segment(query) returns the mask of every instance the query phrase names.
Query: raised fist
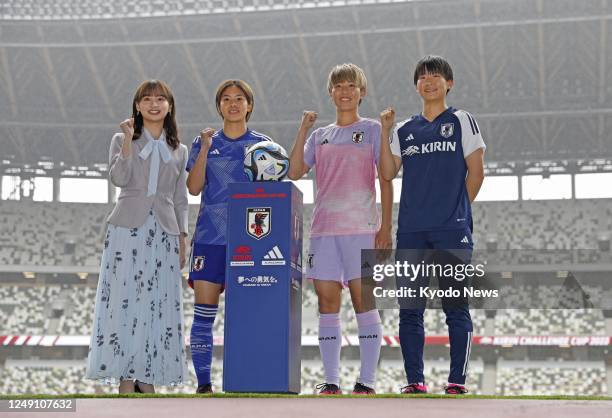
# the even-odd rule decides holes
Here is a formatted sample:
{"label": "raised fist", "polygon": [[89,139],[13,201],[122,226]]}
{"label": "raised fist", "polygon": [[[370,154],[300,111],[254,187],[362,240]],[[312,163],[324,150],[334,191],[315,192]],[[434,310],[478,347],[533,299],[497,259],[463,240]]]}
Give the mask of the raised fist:
{"label": "raised fist", "polygon": [[201,150],[205,150],[206,152],[211,148],[212,144],[212,137],[215,133],[215,130],[211,128],[208,127],[200,131],[201,149]]}
{"label": "raised fist", "polygon": [[311,128],[314,124],[317,118],[317,113],[313,111],[304,111],[301,123],[301,128],[307,130]]}
{"label": "raised fist", "polygon": [[124,133],[125,137],[130,139],[133,137],[134,131],[134,120],[133,118],[129,118],[120,123],[119,127],[120,127],[121,131]]}
{"label": "raised fist", "polygon": [[383,131],[384,130],[389,130],[393,127],[395,119],[395,110],[391,107],[389,107],[382,111],[380,115],[380,119]]}

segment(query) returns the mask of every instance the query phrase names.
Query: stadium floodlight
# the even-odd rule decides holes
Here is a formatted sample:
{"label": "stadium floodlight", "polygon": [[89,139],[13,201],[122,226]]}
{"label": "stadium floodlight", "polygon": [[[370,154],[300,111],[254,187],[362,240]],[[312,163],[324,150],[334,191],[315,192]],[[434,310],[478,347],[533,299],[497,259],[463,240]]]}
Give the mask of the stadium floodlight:
{"label": "stadium floodlight", "polygon": [[568,271],[557,271],[556,277],[560,279],[566,279],[568,276]]}
{"label": "stadium floodlight", "polygon": [[25,279],[35,279],[36,277],[35,273],[33,272],[23,272],[23,275]]}

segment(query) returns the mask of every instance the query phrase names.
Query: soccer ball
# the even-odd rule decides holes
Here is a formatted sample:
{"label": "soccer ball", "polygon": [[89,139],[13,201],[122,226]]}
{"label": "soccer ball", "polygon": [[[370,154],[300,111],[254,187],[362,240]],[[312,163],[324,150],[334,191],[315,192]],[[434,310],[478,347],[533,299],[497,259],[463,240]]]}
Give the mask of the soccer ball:
{"label": "soccer ball", "polygon": [[250,181],[281,181],[287,175],[289,168],[289,159],[287,153],[283,147],[276,143],[271,141],[263,141],[250,146],[246,151],[244,161],[244,170]]}

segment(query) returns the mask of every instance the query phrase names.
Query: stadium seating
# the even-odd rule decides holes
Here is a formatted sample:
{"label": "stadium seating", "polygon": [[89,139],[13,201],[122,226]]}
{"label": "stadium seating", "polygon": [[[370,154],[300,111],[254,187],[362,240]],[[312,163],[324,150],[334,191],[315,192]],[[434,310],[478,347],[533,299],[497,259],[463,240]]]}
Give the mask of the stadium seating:
{"label": "stadium seating", "polygon": [[47,287],[37,286],[23,286],[0,286],[0,309],[5,320],[0,324],[0,329],[4,335],[11,334],[40,335],[48,329],[50,321],[52,305],[47,302],[56,299],[60,291],[60,286],[51,286]]}
{"label": "stadium seating", "polygon": [[[500,367],[497,377],[496,394],[509,396],[516,395],[600,395],[606,391],[605,371],[602,364],[577,365],[550,362],[529,366],[521,362],[522,367]],[[116,387],[84,379],[85,365],[73,365],[65,367],[50,366],[10,366],[0,369],[0,393],[8,395],[13,394],[41,394],[60,395],[68,393],[116,393]],[[397,393],[406,380],[401,362],[393,361],[382,361],[377,376],[378,381],[377,388],[378,393]],[[448,368],[444,360],[426,361],[425,372],[428,385],[432,393],[440,393],[447,380]],[[320,361],[303,361],[302,368],[302,394],[316,393],[315,386],[325,380]],[[344,361],[341,366],[342,386],[345,393],[350,391],[359,374],[359,363],[355,361]],[[482,376],[482,364],[475,360],[467,382],[471,394],[481,394]],[[161,387],[156,390],[160,393],[191,393],[195,387],[196,380],[190,365],[190,376],[184,385],[175,387]],[[222,379],[222,361],[217,361],[213,366],[213,383],[220,390]]]}
{"label": "stadium seating", "polygon": [[[98,394],[111,393],[116,393],[117,389],[116,385],[111,385],[100,382],[84,379],[86,368],[83,361],[78,365],[71,365],[66,367],[42,366],[11,366],[0,369],[0,375],[3,379],[0,383],[0,394],[25,394],[34,393],[54,395],[60,395],[68,393],[94,393]],[[182,386],[157,388],[159,393],[188,393],[193,392],[196,385],[195,376],[191,367],[189,377]],[[213,368],[213,382],[222,382],[222,370]]]}
{"label": "stadium seating", "polygon": [[[496,395],[573,395],[596,396],[606,392],[606,379],[604,365],[597,362],[584,362],[579,364],[575,362],[506,362],[500,361],[496,381]],[[57,361],[57,366],[50,362],[45,365],[8,365],[0,370],[0,394],[29,394],[27,393],[58,395],[69,393],[114,393],[117,387],[84,379],[85,365],[76,361]],[[377,375],[377,393],[397,393],[405,383],[405,375],[401,361],[391,360],[383,360],[380,364]],[[448,365],[446,359],[426,360],[425,367],[425,376],[431,393],[441,393],[444,385],[447,381]],[[316,393],[315,386],[325,380],[321,363],[317,360],[307,360],[302,363],[302,394]],[[342,387],[345,393],[349,392],[359,375],[359,361],[343,360],[341,364]],[[482,362],[477,359],[472,362],[469,376],[466,384],[473,395],[481,393],[483,373]],[[190,374],[184,385],[175,387],[160,387],[156,390],[160,393],[191,393],[195,387],[196,381],[192,366],[189,365]],[[221,390],[222,374],[222,361],[217,360],[213,363],[212,380],[217,389]]]}
{"label": "stadium seating", "polygon": [[[59,367],[50,365],[40,366],[10,366],[0,369],[0,394],[11,394],[43,393],[57,395],[68,393],[111,393],[116,391],[116,387],[82,378],[85,374],[85,365],[71,361],[68,366]],[[377,389],[379,393],[397,393],[401,387],[405,385],[405,376],[402,363],[398,361],[383,361],[380,365],[377,375],[378,382]],[[315,386],[325,380],[321,362],[317,360],[308,360],[302,362],[302,393],[307,394],[316,392]],[[448,366],[444,360],[440,359],[435,361],[427,362],[425,372],[428,383],[433,393],[440,392],[447,380]],[[359,361],[342,361],[341,366],[342,386],[345,393],[350,392],[359,375]],[[178,393],[191,392],[195,387],[196,381],[192,366],[189,364],[190,375],[183,386],[171,387],[162,387],[158,388],[158,393]],[[482,368],[479,362],[474,363],[468,382],[473,393],[478,393],[478,389],[482,376]],[[217,360],[213,363],[212,374],[213,383],[220,391],[222,379],[222,361]]]}
{"label": "stadium seating", "polygon": [[[104,231],[104,220],[112,209],[112,205],[102,204],[35,203],[27,204],[4,200],[0,209],[0,265],[36,265],[99,266]],[[475,233],[474,238],[476,249],[485,250],[487,241],[494,240],[498,250],[560,250],[597,249],[600,235],[612,232],[612,205],[603,200],[572,200],[560,202],[556,201],[482,202],[474,204]],[[311,223],[312,205],[304,205],[304,228],[307,232]],[[190,205],[189,228],[193,231],[198,209],[197,205]],[[308,247],[308,234],[305,233],[304,252]],[[396,220],[398,207],[396,203],[393,216]],[[594,262],[598,261],[586,259],[580,262]]]}
{"label": "stadium seating", "polygon": [[[103,223],[112,205],[47,203],[23,205],[17,202],[3,201],[0,211],[0,264],[11,265],[98,266],[104,231]],[[612,216],[610,205],[601,205],[602,201],[563,201],[563,210],[557,209],[557,201],[474,204],[476,224],[475,242],[477,248],[485,248],[487,241],[496,240],[498,253],[515,263],[503,250],[512,249],[539,250],[551,250],[596,249],[601,232],[610,231]],[[90,285],[39,284],[32,282],[0,286],[0,335],[90,335],[96,289]],[[472,310],[475,335],[606,335],[606,324],[600,309],[580,310],[505,309],[497,311],[494,319],[487,323],[484,310]],[[606,392],[604,367],[574,368],[556,364],[545,367],[509,367],[505,363],[498,371],[497,394],[601,394]],[[83,366],[58,367],[45,365],[33,367],[9,366],[1,370],[5,387],[0,387],[0,393],[108,393],[116,390],[112,387],[81,379],[85,371]],[[303,335],[318,335],[317,298],[311,282],[305,280],[303,288]],[[379,392],[397,392],[404,381],[403,369],[397,361],[383,359],[379,372]],[[313,393],[315,385],[323,381],[321,365],[317,360],[305,360],[303,367],[303,393]],[[439,392],[446,379],[447,365],[442,361],[426,365],[427,380],[432,390]],[[344,291],[341,310],[343,334],[350,335],[357,334],[357,324],[348,293]],[[426,335],[444,335],[447,331],[442,310],[430,309],[425,314]],[[534,293],[528,288],[513,288],[504,296],[509,306],[522,306]],[[397,335],[398,309],[384,309],[381,313],[385,335]],[[343,387],[347,392],[358,376],[358,363],[352,360],[343,362]],[[193,318],[193,292],[185,283],[183,293],[186,333],[190,329]],[[479,393],[483,367],[474,365],[469,383],[472,393]],[[215,335],[222,336],[224,323],[224,294],[215,324]],[[192,372],[188,386],[160,389],[165,393],[189,392],[196,383]],[[558,297],[559,286],[544,290],[540,297]],[[193,230],[198,208],[194,204],[190,208],[190,229]],[[307,231],[311,219],[312,205],[306,205],[304,224]],[[519,261],[535,263],[554,263],[554,259],[539,258]],[[217,362],[213,380],[221,382],[221,362]],[[585,289],[591,294],[601,294],[601,289]],[[587,258],[581,262],[604,262]],[[308,248],[307,233],[304,251]]]}
{"label": "stadium seating", "polygon": [[602,200],[570,200],[560,201],[522,201],[509,203],[495,202],[478,202],[473,205],[473,216],[475,220],[475,231],[474,238],[477,245],[486,243],[487,238],[496,238],[499,249],[550,250],[589,249],[597,249],[597,239],[602,232],[610,233],[612,229],[612,205],[608,204]]}
{"label": "stadium seating", "polygon": [[496,392],[501,395],[565,395],[578,394],[582,396],[596,396],[606,393],[606,374],[604,364],[590,362],[572,363],[565,364],[564,362],[553,363],[529,364],[522,362],[514,365],[510,361],[499,365],[498,371]]}
{"label": "stadium seating", "polygon": [[[500,362],[496,379],[496,395],[573,395],[596,396],[606,392],[606,377],[603,365],[596,362],[577,363],[572,362],[529,362]],[[43,393],[53,395],[60,395],[68,393],[112,393],[116,391],[116,387],[84,379],[85,365],[71,361],[69,366],[53,366],[53,362],[43,366],[8,366],[0,369],[0,393],[8,395],[12,394]],[[377,376],[378,381],[377,388],[378,393],[397,393],[406,380],[401,361],[383,360],[380,365]],[[445,359],[425,361],[425,374],[431,393],[440,393],[447,380],[448,366]],[[308,360],[302,362],[302,394],[315,393],[315,386],[325,380],[321,363],[317,360]],[[341,366],[342,386],[345,393],[351,389],[359,374],[359,361],[342,361]],[[482,381],[482,363],[476,359],[471,366],[470,374],[466,383],[472,394],[481,393]],[[195,387],[195,377],[190,364],[190,375],[183,386],[158,388],[158,393],[190,393]],[[222,361],[214,361],[212,373],[214,385],[220,390],[222,379]]]}
{"label": "stadium seating", "polygon": [[94,305],[92,301],[95,301],[96,289],[88,286],[71,286],[69,290],[64,288],[64,293],[67,297],[63,301],[65,304],[64,313],[60,318],[58,329],[55,332],[62,335],[90,335],[94,316]]}
{"label": "stadium seating", "polygon": [[[0,335],[90,335],[93,320],[96,288],[86,285],[25,285],[0,286]],[[601,309],[569,309],[561,310],[515,309],[498,310],[494,320],[493,335],[605,335],[606,331],[604,318]],[[318,327],[317,298],[311,283],[306,282],[303,289],[302,330],[303,335],[317,335]],[[425,326],[427,335],[443,335],[447,332],[444,313],[438,309],[428,309],[425,314]],[[342,301],[341,314],[343,333],[347,335],[357,335],[357,325],[354,312],[347,292],[344,292]],[[383,309],[381,315],[385,335],[397,335],[398,321],[398,309]],[[184,314],[186,330],[190,329],[193,318],[193,292],[185,283],[183,287]],[[485,312],[474,308],[471,312],[473,318],[475,335],[482,335],[488,333],[485,329]],[[214,327],[216,335],[222,335],[224,322],[224,293],[220,299],[219,310]]]}

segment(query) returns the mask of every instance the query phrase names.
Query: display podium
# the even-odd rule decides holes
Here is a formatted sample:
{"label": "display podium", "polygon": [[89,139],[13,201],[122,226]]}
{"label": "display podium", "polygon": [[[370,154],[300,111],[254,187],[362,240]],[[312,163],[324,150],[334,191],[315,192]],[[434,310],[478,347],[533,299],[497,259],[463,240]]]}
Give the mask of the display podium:
{"label": "display podium", "polygon": [[298,188],[291,182],[250,182],[230,184],[227,242],[224,341],[223,391],[232,392],[300,393],[301,359],[302,245],[303,196]]}

